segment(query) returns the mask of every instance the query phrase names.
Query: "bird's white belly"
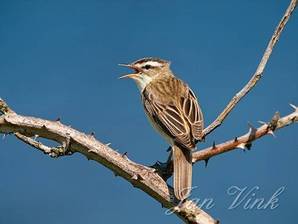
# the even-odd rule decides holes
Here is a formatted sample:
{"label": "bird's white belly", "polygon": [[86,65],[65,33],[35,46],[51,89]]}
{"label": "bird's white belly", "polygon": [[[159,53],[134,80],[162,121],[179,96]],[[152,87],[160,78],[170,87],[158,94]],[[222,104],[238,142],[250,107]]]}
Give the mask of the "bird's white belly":
{"label": "bird's white belly", "polygon": [[174,144],[174,142],[172,138],[165,133],[151,117],[151,115],[150,117],[146,111],[145,109],[146,118],[147,117],[150,123],[155,130],[166,140],[169,145],[173,146]]}

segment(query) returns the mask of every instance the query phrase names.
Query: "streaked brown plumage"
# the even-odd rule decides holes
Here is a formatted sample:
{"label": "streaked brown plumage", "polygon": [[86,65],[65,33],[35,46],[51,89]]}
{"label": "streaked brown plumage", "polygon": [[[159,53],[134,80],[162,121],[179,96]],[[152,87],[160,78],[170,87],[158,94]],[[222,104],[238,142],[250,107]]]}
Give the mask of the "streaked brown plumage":
{"label": "streaked brown plumage", "polygon": [[135,73],[124,76],[125,77],[133,78],[136,82],[141,92],[143,105],[146,113],[150,121],[154,127],[168,142],[172,146],[174,171],[173,179],[174,191],[176,197],[181,200],[187,198],[191,190],[192,174],[192,160],[191,151],[195,146],[198,140],[201,140],[203,127],[203,116],[195,95],[187,85],[182,81],[176,78],[171,71],[169,62],[156,58],[144,58],[126,66],[135,70]]}

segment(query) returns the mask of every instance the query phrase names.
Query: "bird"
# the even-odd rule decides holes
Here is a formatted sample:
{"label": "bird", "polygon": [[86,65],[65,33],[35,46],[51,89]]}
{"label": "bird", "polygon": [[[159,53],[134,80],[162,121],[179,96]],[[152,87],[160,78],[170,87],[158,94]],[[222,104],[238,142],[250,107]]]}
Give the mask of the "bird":
{"label": "bird", "polygon": [[169,61],[163,59],[152,57],[146,57],[133,62],[129,64],[120,64],[118,65],[128,67],[135,72],[119,77],[122,78],[129,78],[134,80],[141,94],[141,98],[144,109],[149,121],[157,132],[162,135],[171,147],[173,166],[173,180],[174,194],[177,199],[182,201],[188,198],[190,194],[192,186],[192,152],[195,148],[197,143],[203,139],[203,133],[204,123],[203,114],[197,99],[194,93],[186,83],[176,77],[171,70]]}

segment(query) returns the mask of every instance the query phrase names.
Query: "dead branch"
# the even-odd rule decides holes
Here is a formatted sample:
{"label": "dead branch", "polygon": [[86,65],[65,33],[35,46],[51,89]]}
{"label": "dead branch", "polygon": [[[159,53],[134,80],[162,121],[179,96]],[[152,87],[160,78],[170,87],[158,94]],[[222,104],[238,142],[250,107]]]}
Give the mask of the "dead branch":
{"label": "dead branch", "polygon": [[270,122],[266,123],[265,122],[261,122],[263,125],[257,128],[250,125],[249,132],[239,137],[236,137],[230,140],[220,144],[213,144],[213,146],[207,148],[193,153],[193,163],[204,160],[207,160],[214,156],[236,149],[250,149],[252,145],[252,142],[266,135],[274,135],[274,132],[293,123],[298,122],[298,109],[295,105],[291,105],[295,111],[288,115],[281,118],[277,112],[273,117]]}
{"label": "dead branch", "polygon": [[205,137],[209,134],[214,130],[221,125],[224,120],[229,114],[240,100],[254,87],[261,78],[263,74],[264,70],[273,50],[273,49],[278,41],[283,30],[294,10],[297,5],[297,0],[292,0],[285,13],[275,30],[275,31],[269,42],[262,58],[254,74],[247,84],[233,97],[226,107],[214,121],[206,128],[205,128],[203,132]]}
{"label": "dead branch", "polygon": [[[53,157],[57,157],[71,154],[77,152],[86,156],[88,160],[94,160],[113,171],[116,176],[120,176],[127,180],[135,187],[140,189],[148,194],[160,203],[163,207],[171,209],[173,212],[187,223],[200,224],[213,224],[218,222],[197,206],[195,202],[188,200],[183,203],[179,203],[174,197],[173,190],[157,173],[154,169],[134,162],[129,159],[126,154],[120,154],[107,145],[100,142],[94,138],[94,135],[87,135],[61,123],[60,121],[51,121],[38,118],[30,117],[19,115],[9,108],[5,101],[0,99],[0,111],[3,113],[0,117],[0,133],[9,134],[14,134],[17,138],[26,143]],[[52,140],[58,143],[59,147],[49,147],[36,140],[37,137]]]}

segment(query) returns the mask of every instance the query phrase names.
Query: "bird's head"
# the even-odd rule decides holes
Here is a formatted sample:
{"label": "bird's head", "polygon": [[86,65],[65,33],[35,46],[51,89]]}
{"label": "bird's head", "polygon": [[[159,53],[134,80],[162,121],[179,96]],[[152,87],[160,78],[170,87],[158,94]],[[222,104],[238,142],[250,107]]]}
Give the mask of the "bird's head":
{"label": "bird's head", "polygon": [[124,66],[130,68],[134,70],[134,73],[133,73],[119,77],[122,78],[130,78],[134,80],[138,86],[140,90],[143,90],[146,86],[148,84],[154,79],[161,76],[166,75],[170,75],[172,74],[170,70],[170,62],[157,58],[153,58],[149,57],[151,58],[146,58],[140,59],[130,64],[120,64],[120,66]]}

